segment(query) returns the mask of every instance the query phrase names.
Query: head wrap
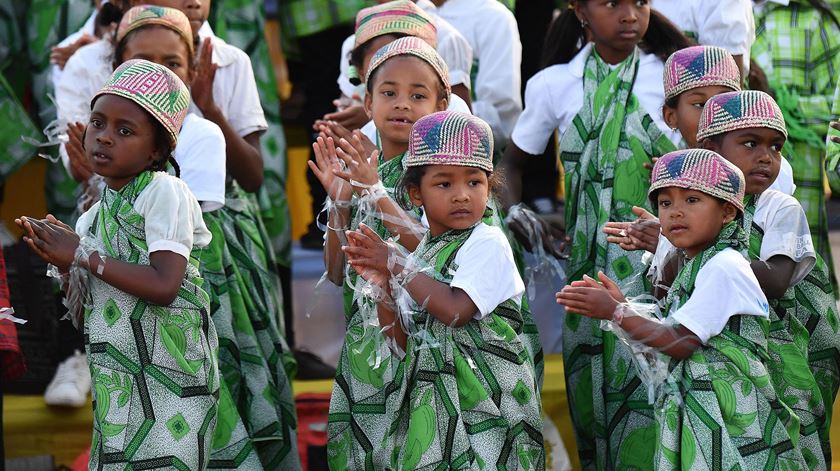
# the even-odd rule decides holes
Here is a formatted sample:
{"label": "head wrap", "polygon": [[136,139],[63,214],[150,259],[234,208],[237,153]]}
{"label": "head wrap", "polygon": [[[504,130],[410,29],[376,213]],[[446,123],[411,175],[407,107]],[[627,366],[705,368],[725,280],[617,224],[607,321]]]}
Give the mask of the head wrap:
{"label": "head wrap", "polygon": [[445,62],[433,47],[418,38],[412,37],[405,37],[392,42],[378,50],[370,61],[365,82],[367,83],[374,71],[388,60],[396,56],[405,55],[410,55],[419,58],[429,64],[433,69],[443,84],[446,91],[446,97],[448,100],[451,93],[451,88],[448,77],[448,68]]}
{"label": "head wrap", "polygon": [[701,114],[697,137],[697,141],[716,135],[740,129],[753,128],[770,128],[780,132],[787,138],[785,122],[782,112],[773,98],[764,92],[752,90],[747,91],[729,92],[714,96],[707,101]]}
{"label": "head wrap", "polygon": [[166,67],[144,60],[137,59],[126,61],[118,67],[105,85],[94,96],[91,102],[91,108],[99,97],[105,94],[116,95],[133,101],[145,110],[168,131],[173,145],[177,144],[177,137],[187,112],[190,101],[189,91],[182,81],[171,71]]}
{"label": "head wrap", "polygon": [[437,40],[437,30],[433,19],[424,11],[413,2],[409,0],[397,0],[390,2],[366,8],[359,11],[356,18],[354,49],[376,37],[388,34],[403,34],[420,38],[436,48]]}
{"label": "head wrap", "polygon": [[126,12],[122,18],[116,32],[116,43],[121,42],[130,32],[148,25],[158,25],[169,29],[179,34],[186,44],[191,55],[194,50],[194,43],[191,26],[187,17],[180,10],[171,8],[147,5],[134,6]]}
{"label": "head wrap", "polygon": [[665,63],[664,72],[664,84],[665,98],[669,99],[689,90],[705,86],[720,85],[735,91],[741,90],[740,84],[741,76],[737,65],[731,54],[723,48],[709,46],[694,46],[679,50],[671,55]]}
{"label": "head wrap", "polygon": [[494,171],[492,159],[494,142],[491,128],[486,122],[479,118],[469,114],[451,111],[442,111],[425,116],[414,124],[410,134],[408,152],[403,161],[404,168],[427,165],[451,165],[476,167],[490,172]]}
{"label": "head wrap", "polygon": [[669,187],[676,187],[699,191],[730,203],[743,212],[744,208],[745,182],[743,174],[739,168],[715,152],[704,149],[688,149],[667,153],[657,160],[651,174],[651,185],[648,195],[655,208],[658,190]]}

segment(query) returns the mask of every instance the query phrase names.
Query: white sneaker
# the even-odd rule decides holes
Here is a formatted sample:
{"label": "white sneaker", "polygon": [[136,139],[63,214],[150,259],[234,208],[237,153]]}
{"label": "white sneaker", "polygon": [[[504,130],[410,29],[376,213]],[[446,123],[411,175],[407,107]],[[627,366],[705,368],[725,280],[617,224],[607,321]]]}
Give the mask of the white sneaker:
{"label": "white sneaker", "polygon": [[87,396],[91,388],[91,379],[89,369],[85,355],[76,350],[74,354],[59,365],[53,378],[49,384],[44,394],[45,401],[48,405],[55,406],[80,407],[85,405],[87,401]]}

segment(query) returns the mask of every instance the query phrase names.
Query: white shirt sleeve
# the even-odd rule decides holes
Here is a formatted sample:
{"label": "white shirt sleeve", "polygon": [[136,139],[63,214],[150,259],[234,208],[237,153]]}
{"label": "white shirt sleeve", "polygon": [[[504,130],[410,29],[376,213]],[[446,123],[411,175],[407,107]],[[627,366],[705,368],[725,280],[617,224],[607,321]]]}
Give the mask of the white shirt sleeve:
{"label": "white shirt sleeve", "polygon": [[696,24],[699,43],[717,46],[725,49],[734,55],[741,55],[748,54],[755,39],[755,30],[752,6],[752,0],[731,0],[720,2],[703,0],[694,2],[696,10],[694,15]]}
{"label": "white shirt sleeve", "polygon": [[355,40],[355,35],[351,35],[342,43],[339,63],[340,61],[340,73],[337,82],[342,94],[348,97],[352,98],[357,88],[349,81],[348,71],[350,67],[350,52],[352,51]]}
{"label": "white shirt sleeve", "polygon": [[214,37],[213,41],[214,53],[213,61],[219,66],[214,83],[213,92],[216,103],[220,105],[225,117],[240,137],[267,129],[267,122],[262,107],[250,58],[241,50]]}
{"label": "white shirt sleeve", "polygon": [[[560,66],[554,66],[538,73],[526,82],[525,99],[525,107],[518,120],[512,134],[512,141],[519,148],[530,155],[541,155],[545,150],[554,131],[560,125],[560,121],[556,113],[557,111],[553,105],[554,101],[551,96],[551,86],[563,87],[564,84],[550,84],[551,71]],[[582,86],[579,91],[582,95]],[[571,94],[574,90],[568,90]]]}
{"label": "white shirt sleeve", "polygon": [[202,211],[210,211],[223,207],[225,202],[226,156],[226,143],[221,129],[214,123],[190,113],[186,118],[179,134],[179,138],[175,152],[175,157],[180,169],[180,177],[187,185],[195,197],[201,203]]}
{"label": "white shirt sleeve", "polygon": [[698,272],[694,291],[686,303],[679,307],[668,317],[693,332],[703,344],[722,332],[731,317],[738,315],[749,315],[767,318],[769,314],[768,302],[758,283],[747,260],[739,253],[732,249],[725,249],[710,259]]}
{"label": "white shirt sleeve", "polygon": [[477,38],[473,50],[474,55],[478,57],[478,72],[473,85],[475,100],[472,104],[473,114],[485,120],[492,127],[497,148],[503,148],[510,137],[518,117],[522,111],[521,90],[521,63],[522,49],[517,24],[513,14],[501,5],[497,5],[499,13],[488,19],[488,26],[477,28],[476,33]]}
{"label": "white shirt sleeve", "polygon": [[787,195],[793,195],[796,188],[793,178],[793,171],[791,166],[787,159],[782,155],[779,174],[776,179],[769,188],[778,191]]}
{"label": "white shirt sleeve", "polygon": [[480,223],[456,254],[455,261],[457,268],[449,286],[464,290],[479,310],[473,317],[480,319],[492,312],[498,305],[509,299],[515,299],[518,305],[525,290],[524,283],[519,275],[508,240],[499,228]]}
{"label": "white shirt sleeve", "polygon": [[86,211],[78,218],[75,227],[75,232],[81,237],[89,235],[91,226],[100,206],[100,202],[96,202]]}
{"label": "white shirt sleeve", "polygon": [[185,183],[178,178],[156,171],[154,180],[145,188],[137,198],[134,205],[135,209],[145,220],[145,233],[149,253],[160,251],[169,251],[174,252],[188,259],[193,246],[203,247],[209,244],[212,236],[204,224],[200,206]]}
{"label": "white shirt sleeve", "polygon": [[449,81],[452,86],[461,84],[466,86],[469,90],[471,87],[471,78],[470,74],[473,62],[473,51],[468,41],[454,27],[439,16],[435,15],[435,19],[437,27],[438,33],[437,51],[444,60],[448,67],[449,77]]}
{"label": "white shirt sleeve", "polygon": [[774,191],[765,191],[760,197],[755,217],[755,221],[764,231],[760,253],[760,258],[765,261],[776,255],[784,255],[796,262],[796,266],[791,281],[791,285],[797,284],[810,272],[816,262],[816,256],[812,241],[807,218],[802,207],[793,197]]}

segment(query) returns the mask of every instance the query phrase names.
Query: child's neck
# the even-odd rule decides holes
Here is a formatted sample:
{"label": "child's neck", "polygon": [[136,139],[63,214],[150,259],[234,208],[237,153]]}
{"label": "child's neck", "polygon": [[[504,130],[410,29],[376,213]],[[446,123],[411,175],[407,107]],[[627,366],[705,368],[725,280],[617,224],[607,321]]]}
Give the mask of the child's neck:
{"label": "child's neck", "polygon": [[600,43],[594,43],[595,50],[601,58],[603,60],[610,65],[615,65],[621,63],[633,53],[634,49],[627,51],[616,49]]}
{"label": "child's neck", "polygon": [[381,149],[381,153],[383,161],[388,161],[396,157],[405,153],[408,149],[408,142],[398,142],[381,139],[380,143]]}

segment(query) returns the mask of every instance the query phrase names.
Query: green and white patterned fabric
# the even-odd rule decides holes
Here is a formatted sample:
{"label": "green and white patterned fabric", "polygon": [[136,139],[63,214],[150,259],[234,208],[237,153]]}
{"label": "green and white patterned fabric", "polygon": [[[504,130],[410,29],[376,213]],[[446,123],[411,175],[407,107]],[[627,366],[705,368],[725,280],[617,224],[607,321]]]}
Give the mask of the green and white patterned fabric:
{"label": "green and white patterned fabric", "polygon": [[[566,232],[572,239],[572,249],[567,272],[569,281],[580,280],[584,274],[595,276],[599,270],[618,282],[629,297],[643,293],[641,252],[626,252],[613,244],[608,244],[601,228],[606,221],[630,221],[636,219],[631,210],[632,206],[649,207],[647,195],[651,173],[642,165],[676,148],[672,142],[662,133],[631,92],[639,60],[639,49],[614,68],[610,68],[593,50],[584,69],[584,105],[560,141],[562,163],[565,170],[566,206]],[[630,366],[630,351],[609,332],[601,331],[598,322],[583,316],[567,313],[563,338],[567,392],[581,460],[585,469],[609,467],[618,459],[618,447],[623,435],[614,432],[621,422],[621,428],[635,429],[652,423],[653,417],[644,392],[628,386],[639,382]],[[631,414],[634,409],[642,413]]]}
{"label": "green and white patterned fabric", "polygon": [[[809,435],[817,433],[822,445],[822,453],[826,463],[831,463],[830,429],[833,403],[840,385],[840,320],[838,316],[836,300],[830,286],[828,269],[820,255],[816,254],[816,264],[804,279],[789,289],[781,298],[769,300],[771,319],[769,340],[771,359],[780,360],[789,373],[799,368],[797,380],[787,380],[783,375],[779,377],[788,388],[792,387],[800,391],[785,391],[783,396],[787,405],[794,409],[801,421],[802,441]],[[759,199],[754,195],[749,195],[746,199],[744,227],[749,237],[749,256],[751,260],[759,260],[764,230],[752,221]],[[807,402],[801,399],[803,389],[807,394]],[[813,436],[809,441],[813,452]]]}
{"label": "green and white patterned fabric", "polygon": [[751,50],[752,57],[766,73],[777,101],[784,112],[789,134],[789,145],[786,145],[785,154],[792,166],[797,187],[794,195],[805,210],[812,235],[814,247],[828,265],[835,290],[837,286],[829,242],[823,182],[824,178],[825,139],[835,85],[840,78],[840,28],[805,1],[793,0],[786,6],[770,2],[756,14],[756,39]]}
{"label": "green and white patterned fabric", "polygon": [[[544,469],[540,395],[531,354],[520,339],[524,321],[515,302],[508,300],[489,315],[459,328],[451,328],[437,321],[424,310],[412,312],[406,354],[402,362],[391,354],[378,365],[372,363],[372,346],[358,350],[349,347],[353,360],[340,363],[336,391],[346,388],[345,378],[353,376],[366,386],[355,390],[360,400],[350,404],[340,392],[334,392],[331,404],[328,455],[331,469],[454,469]],[[449,231],[437,237],[426,236],[413,255],[433,267],[435,278],[443,282],[451,282],[455,256],[472,232],[473,228],[461,231]],[[375,325],[366,327],[378,331]]]}
{"label": "green and white patterned fabric", "polygon": [[[670,386],[658,404],[657,423],[646,432],[648,438],[657,444],[654,470],[756,469],[826,469],[814,424],[801,419],[800,414],[823,413],[820,392],[808,368],[806,349],[807,335],[792,342],[780,341],[778,335],[790,337],[781,320],[772,313],[770,320],[748,315],[732,316],[723,331],[698,348],[689,358],[680,361],[672,359],[670,366]],[[686,302],[693,292],[698,272],[713,257],[728,247],[745,253],[747,237],[739,221],[732,221],[724,227],[714,244],[690,260],[680,271],[670,289],[664,312],[669,313]]]}
{"label": "green and white patterned fabric", "polygon": [[293,38],[306,36],[326,30],[339,25],[353,23],[359,10],[374,4],[372,0],[279,0],[279,16],[286,34]]}
{"label": "green and white patterned fabric", "polygon": [[301,466],[297,450],[295,407],[291,381],[296,369],[294,359],[278,326],[276,316],[282,309],[279,282],[271,250],[266,249],[269,239],[259,217],[257,205],[231,180],[227,186],[227,204],[219,210],[203,214],[205,222],[213,237],[211,244],[202,251],[201,270],[204,286],[210,297],[210,312],[219,337],[219,363],[222,379],[223,393],[220,399],[219,417],[209,469],[298,470]]}
{"label": "green and white patterned fabric", "polygon": [[[93,382],[94,424],[89,469],[136,468],[152,465],[188,470],[204,469],[210,456],[211,442],[216,425],[219,388],[219,374],[217,362],[218,339],[209,314],[209,297],[201,287],[195,248],[177,297],[169,306],[157,306],[115,288],[95,277],[90,276],[92,305],[85,313],[84,328],[87,354]],[[139,264],[149,264],[149,254],[145,239],[145,218],[134,210],[133,203],[154,177],[151,171],[140,174],[120,191],[105,188],[90,232],[108,257]]]}
{"label": "green and white patterned fabric", "polygon": [[[833,195],[840,195],[840,145],[830,140],[830,137],[840,137],[840,131],[834,129],[829,126],[828,133],[826,159],[826,168],[831,186]],[[831,112],[831,121],[840,121],[840,81],[838,81],[835,91]]]}

